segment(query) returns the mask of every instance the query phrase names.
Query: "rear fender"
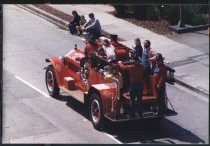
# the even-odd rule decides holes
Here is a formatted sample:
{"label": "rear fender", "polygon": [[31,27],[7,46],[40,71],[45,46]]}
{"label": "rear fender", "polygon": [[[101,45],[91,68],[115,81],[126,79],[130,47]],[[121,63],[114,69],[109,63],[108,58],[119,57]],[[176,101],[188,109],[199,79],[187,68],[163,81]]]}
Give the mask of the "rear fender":
{"label": "rear fender", "polygon": [[106,100],[106,99],[103,98],[102,91],[92,86],[89,88],[87,101],[89,104],[91,94],[95,93],[99,95],[101,99],[103,107],[103,111],[105,111],[106,107],[106,105],[104,104]]}
{"label": "rear fender", "polygon": [[106,89],[108,88],[104,86],[104,87],[103,89],[103,84],[95,84],[97,85],[92,85],[89,90],[88,95],[89,98],[90,96],[93,92],[97,92],[95,93],[99,94],[100,97],[102,102],[103,107],[103,111],[104,115],[107,115],[111,113],[112,103],[112,97],[115,97],[113,98],[114,102],[114,106],[113,104],[115,111],[117,106],[117,101],[118,101],[116,96],[115,93],[116,89]]}

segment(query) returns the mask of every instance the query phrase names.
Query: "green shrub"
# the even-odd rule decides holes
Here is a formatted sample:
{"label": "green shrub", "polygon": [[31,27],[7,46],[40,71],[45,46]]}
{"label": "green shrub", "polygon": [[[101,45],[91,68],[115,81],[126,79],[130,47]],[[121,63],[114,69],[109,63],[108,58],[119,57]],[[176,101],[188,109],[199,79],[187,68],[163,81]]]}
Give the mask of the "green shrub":
{"label": "green shrub", "polygon": [[161,8],[161,16],[160,16],[161,18],[169,21],[171,25],[177,24],[179,20],[179,5],[165,5],[163,6],[165,7]]}
{"label": "green shrub", "polygon": [[132,13],[133,11],[133,16],[137,19],[146,19],[146,14],[148,5],[129,5],[129,8]]}
{"label": "green shrub", "polygon": [[124,17],[125,16],[125,12],[127,8],[127,6],[125,5],[113,5],[113,6],[115,9],[115,15],[118,17]]}
{"label": "green shrub", "polygon": [[197,14],[193,16],[191,20],[191,25],[202,25],[209,24],[209,16],[207,15],[201,14]]}
{"label": "green shrub", "polygon": [[[134,16],[136,19],[153,20],[163,19],[169,21],[171,25],[175,25],[178,24],[180,17],[180,5],[163,5],[165,6],[159,5],[114,5],[115,10],[118,17],[129,17]],[[205,24],[209,24],[209,14],[208,16],[209,9],[208,5],[181,5],[182,11],[182,21],[184,24],[197,25]],[[131,12],[133,12],[132,15],[131,15],[127,13],[128,11]]]}
{"label": "green shrub", "polygon": [[209,20],[208,16],[209,16],[208,14],[204,14],[204,12],[207,10],[205,9],[205,11],[200,11],[204,8],[205,8],[205,5],[184,5],[183,8],[183,19],[185,24],[196,25],[203,25],[208,23],[208,18]]}
{"label": "green shrub", "polygon": [[158,20],[160,17],[160,12],[159,8],[155,5],[151,5],[153,6],[148,6],[147,9],[146,16],[147,20]]}

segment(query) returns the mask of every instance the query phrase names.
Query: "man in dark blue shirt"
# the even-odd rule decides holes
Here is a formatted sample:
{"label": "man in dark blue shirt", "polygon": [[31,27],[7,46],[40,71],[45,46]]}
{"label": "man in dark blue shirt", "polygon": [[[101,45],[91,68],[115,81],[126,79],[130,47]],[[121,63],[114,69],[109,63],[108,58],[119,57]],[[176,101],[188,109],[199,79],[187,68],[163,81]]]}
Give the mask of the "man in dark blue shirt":
{"label": "man in dark blue shirt", "polygon": [[84,25],[83,27],[85,28],[82,28],[85,32],[89,33],[89,36],[93,36],[95,39],[99,39],[101,32],[101,27],[100,23],[98,19],[95,19],[94,15],[95,14],[91,13],[89,15],[90,20],[84,24]]}
{"label": "man in dark blue shirt", "polygon": [[77,26],[81,25],[79,24],[80,20],[80,16],[78,15],[77,11],[73,10],[72,12],[73,18],[70,22],[69,25],[69,30],[71,34],[73,34],[77,33],[76,26]]}

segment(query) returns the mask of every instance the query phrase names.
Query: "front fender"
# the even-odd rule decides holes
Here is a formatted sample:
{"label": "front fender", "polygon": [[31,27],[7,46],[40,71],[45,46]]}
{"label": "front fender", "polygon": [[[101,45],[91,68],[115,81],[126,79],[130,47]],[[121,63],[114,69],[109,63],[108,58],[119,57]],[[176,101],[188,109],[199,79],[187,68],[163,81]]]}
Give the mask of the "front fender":
{"label": "front fender", "polygon": [[63,63],[60,58],[56,57],[51,57],[53,58],[48,58],[44,60],[49,63],[50,63],[50,66],[51,64],[55,75],[58,86],[58,87],[62,85],[62,79],[63,75],[62,77],[62,71],[64,67]]}

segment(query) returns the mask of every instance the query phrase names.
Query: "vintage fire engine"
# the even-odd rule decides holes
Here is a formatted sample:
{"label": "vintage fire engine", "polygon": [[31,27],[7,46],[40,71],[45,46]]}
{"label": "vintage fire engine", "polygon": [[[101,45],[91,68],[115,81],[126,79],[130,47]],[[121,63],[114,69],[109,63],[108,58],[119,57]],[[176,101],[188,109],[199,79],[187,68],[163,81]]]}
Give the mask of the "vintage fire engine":
{"label": "vintage fire engine", "polygon": [[[142,99],[143,101],[143,117],[131,119],[127,117],[129,106],[129,96],[128,92],[129,84],[128,72],[119,70],[123,76],[123,83],[124,93],[120,93],[119,85],[119,81],[115,78],[108,80],[104,79],[109,73],[109,67],[113,64],[103,59],[96,56],[98,60],[94,62],[97,63],[103,62],[103,66],[101,68],[97,68],[91,65],[90,61],[84,61],[85,56],[84,52],[78,49],[75,44],[75,48],[65,55],[61,57],[54,57],[48,58],[45,60],[51,64],[46,68],[46,85],[50,95],[57,98],[61,89],[63,91],[77,100],[82,103],[87,104],[91,122],[96,129],[100,129],[104,122],[105,118],[115,122],[130,120],[137,120],[152,119],[156,120],[161,119],[166,116],[172,116],[177,114],[174,109],[166,95],[165,100],[167,110],[161,115],[157,114],[157,92],[154,86],[154,77],[150,74],[150,93],[144,94]],[[111,42],[115,49],[116,56],[118,61],[127,61],[132,59],[131,55],[129,55],[132,49],[129,48],[117,42]],[[167,82],[173,84],[174,82],[173,74],[175,71],[168,67],[168,76]],[[87,43],[86,46],[93,47],[94,52],[97,53],[97,48],[101,46],[103,40],[93,44]],[[172,108],[173,109],[169,109],[168,104],[169,102]]]}

